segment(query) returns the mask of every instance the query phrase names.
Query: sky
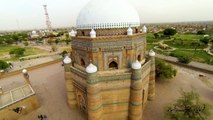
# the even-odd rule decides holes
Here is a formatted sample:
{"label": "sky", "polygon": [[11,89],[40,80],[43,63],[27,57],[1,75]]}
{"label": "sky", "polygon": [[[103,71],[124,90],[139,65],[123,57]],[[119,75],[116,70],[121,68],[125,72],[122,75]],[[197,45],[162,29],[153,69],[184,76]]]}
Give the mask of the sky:
{"label": "sky", "polygon": [[[34,29],[45,28],[46,26],[45,21],[44,10],[42,6],[43,4],[47,4],[48,13],[53,27],[70,27],[75,26],[77,16],[83,6],[84,6],[91,0],[0,0],[0,31],[7,30],[15,30]],[[196,21],[206,21],[213,20],[213,0],[129,0],[132,5],[136,8],[138,12],[140,17],[141,23],[152,23],[173,22]]]}

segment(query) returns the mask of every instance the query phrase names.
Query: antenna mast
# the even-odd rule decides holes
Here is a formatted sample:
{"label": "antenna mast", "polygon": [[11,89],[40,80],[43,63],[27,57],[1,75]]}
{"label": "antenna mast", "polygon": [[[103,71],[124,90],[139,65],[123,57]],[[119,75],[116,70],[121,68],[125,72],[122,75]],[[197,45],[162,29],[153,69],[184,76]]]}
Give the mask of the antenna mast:
{"label": "antenna mast", "polygon": [[43,5],[44,11],[45,11],[46,23],[47,28],[49,32],[52,32],[52,29],[50,20],[49,15],[47,9],[47,5],[45,5],[47,4]]}

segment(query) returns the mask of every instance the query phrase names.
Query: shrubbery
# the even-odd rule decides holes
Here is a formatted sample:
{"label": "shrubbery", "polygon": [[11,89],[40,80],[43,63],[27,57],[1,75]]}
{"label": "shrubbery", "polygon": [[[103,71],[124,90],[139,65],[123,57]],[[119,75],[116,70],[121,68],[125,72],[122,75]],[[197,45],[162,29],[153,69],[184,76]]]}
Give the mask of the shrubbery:
{"label": "shrubbery", "polygon": [[156,66],[156,77],[161,78],[172,78],[176,76],[177,70],[172,67],[171,65],[167,64],[162,60],[158,59],[156,59],[155,68]]}
{"label": "shrubbery", "polygon": [[207,45],[210,41],[210,38],[206,37],[202,38],[201,37],[200,41],[205,44]]}
{"label": "shrubbery", "polygon": [[169,54],[169,55],[173,57],[177,57],[178,61],[181,63],[187,64],[191,62],[192,61],[192,57],[190,56],[185,55],[181,54],[179,54],[173,52]]}
{"label": "shrubbery", "polygon": [[3,70],[9,67],[9,64],[6,62],[2,60],[0,60],[0,70]]}
{"label": "shrubbery", "polygon": [[24,55],[25,49],[23,48],[15,48],[11,50],[10,50],[9,54],[12,55],[14,55],[16,57],[20,57]]}
{"label": "shrubbery", "polygon": [[209,118],[211,115],[211,111],[212,107],[209,104],[201,102],[200,99],[199,94],[193,91],[187,92],[182,90],[181,93],[181,97],[174,103],[168,106],[165,110],[165,114],[166,120],[210,120]]}
{"label": "shrubbery", "polygon": [[189,56],[185,55],[179,55],[181,56],[177,56],[179,62],[182,63],[187,64],[191,62],[192,60],[193,59]]}
{"label": "shrubbery", "polygon": [[178,32],[176,30],[171,28],[168,28],[164,30],[163,33],[164,35],[169,37],[174,35]]}
{"label": "shrubbery", "polygon": [[63,56],[61,57],[66,57],[64,56],[68,54],[68,53],[65,49],[64,51],[59,54]]}

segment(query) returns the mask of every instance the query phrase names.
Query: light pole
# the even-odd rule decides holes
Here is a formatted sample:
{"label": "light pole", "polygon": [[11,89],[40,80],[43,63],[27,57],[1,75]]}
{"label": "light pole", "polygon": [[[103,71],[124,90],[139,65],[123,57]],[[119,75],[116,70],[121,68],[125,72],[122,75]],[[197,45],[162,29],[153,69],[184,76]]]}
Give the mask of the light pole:
{"label": "light pole", "polygon": [[27,70],[25,69],[23,69],[22,72],[27,84],[30,84],[31,85],[29,78],[29,75]]}

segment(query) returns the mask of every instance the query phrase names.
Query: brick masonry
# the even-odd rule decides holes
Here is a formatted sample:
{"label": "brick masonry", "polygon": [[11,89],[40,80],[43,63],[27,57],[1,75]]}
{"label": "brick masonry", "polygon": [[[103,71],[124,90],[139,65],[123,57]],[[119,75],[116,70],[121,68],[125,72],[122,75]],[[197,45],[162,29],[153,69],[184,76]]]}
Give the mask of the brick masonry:
{"label": "brick masonry", "polygon": [[[138,33],[131,36],[123,35],[111,35],[110,33],[116,32],[112,30],[109,32],[110,36],[102,36],[92,39],[86,36],[87,37],[78,36],[73,38],[72,45],[72,50],[71,54],[72,64],[65,65],[65,76],[67,88],[67,97],[68,103],[71,108],[76,108],[76,107],[87,115],[88,120],[111,120],[109,119],[123,120],[127,119],[132,120],[142,120],[142,112],[145,107],[147,100],[154,100],[155,84],[154,86],[155,81],[154,74],[155,76],[154,58],[149,57],[139,70],[135,70],[131,69],[131,63],[137,59],[141,61],[141,60],[145,59],[146,39],[146,34]],[[98,72],[91,74],[87,74],[85,71],[86,66],[91,62],[98,67]],[[105,32],[101,34],[106,34]]]}

